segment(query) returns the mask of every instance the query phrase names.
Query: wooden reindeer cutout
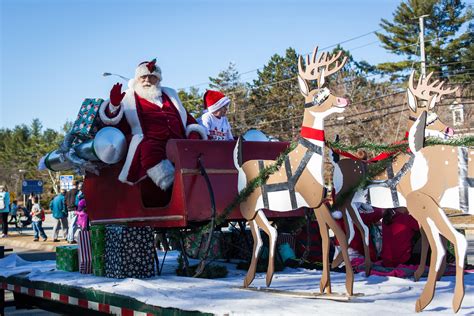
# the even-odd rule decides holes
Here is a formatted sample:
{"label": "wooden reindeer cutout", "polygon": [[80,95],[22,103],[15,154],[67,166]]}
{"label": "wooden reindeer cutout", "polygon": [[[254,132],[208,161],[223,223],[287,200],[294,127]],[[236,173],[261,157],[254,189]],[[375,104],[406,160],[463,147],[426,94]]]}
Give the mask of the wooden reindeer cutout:
{"label": "wooden reindeer cutout", "polygon": [[[401,180],[399,184],[400,190],[406,198],[408,211],[419,223],[427,238],[432,251],[430,268],[426,285],[416,304],[416,312],[422,311],[431,301],[434,294],[437,277],[443,263],[446,252],[441,237],[443,237],[452,243],[454,247],[456,260],[456,281],[452,307],[455,313],[459,310],[464,296],[464,264],[467,246],[467,242],[464,236],[455,230],[441,207],[460,209],[460,197],[452,193],[459,187],[459,169],[464,169],[469,179],[474,179],[474,151],[465,147],[451,147],[443,145],[431,146],[423,148],[424,132],[416,134],[415,128],[417,123],[424,128],[423,120],[427,118],[425,111],[412,128],[409,137],[410,148],[415,160],[412,168]],[[474,190],[469,190],[467,199],[474,199]],[[461,156],[463,162],[458,162]]]}
{"label": "wooden reindeer cutout", "polygon": [[[442,122],[434,110],[436,103],[440,101],[442,96],[453,93],[457,90],[457,88],[442,90],[443,82],[439,82],[439,80],[429,83],[433,73],[431,73],[425,78],[420,77],[416,89],[414,86],[414,70],[409,77],[407,93],[408,104],[410,111],[407,123],[407,130],[409,130],[415,121],[423,111],[429,110],[425,128],[425,137],[435,137],[444,139],[452,137],[454,133],[453,129]],[[343,196],[349,193],[359,182],[361,178],[365,176],[367,165],[365,161],[346,158],[337,161],[331,160],[334,168],[333,180],[337,196]],[[372,264],[370,257],[369,246],[369,231],[367,226],[363,222],[357,210],[358,203],[352,203],[352,196],[345,196],[344,202],[340,208],[349,237],[348,244],[352,241],[354,234],[352,222],[353,222],[363,237],[365,262],[365,274],[369,275]],[[387,207],[392,208],[400,206],[395,186],[392,186],[389,193],[387,188],[387,193],[385,198],[393,204]],[[332,262],[332,267],[336,267],[342,263],[342,257],[339,253]],[[424,271],[424,266],[421,265],[415,274],[415,279],[418,279]],[[427,250],[427,240],[423,239],[423,250],[425,261]],[[387,172],[387,178],[392,178],[394,173],[390,164]]]}
{"label": "wooden reindeer cutout", "polygon": [[[346,290],[351,296],[353,287],[353,273],[347,251],[347,244],[345,235],[334,220],[329,210],[323,202],[324,186],[323,168],[324,158],[324,119],[332,113],[342,113],[349,101],[331,94],[328,88],[324,87],[325,77],[334,73],[343,67],[347,59],[346,57],[339,61],[342,51],[334,55],[324,53],[317,59],[317,47],[313,50],[312,59],[308,55],[305,68],[300,55],[298,65],[299,74],[298,79],[301,92],[305,98],[305,108],[299,143],[295,149],[289,153],[283,166],[276,172],[270,176],[266,184],[256,189],[240,207],[243,217],[248,220],[254,242],[252,260],[244,282],[244,287],[248,287],[253,281],[262,244],[259,228],[263,229],[269,236],[269,261],[266,279],[267,287],[271,284],[274,271],[274,259],[277,231],[269,223],[262,209],[283,212],[305,206],[313,208],[320,228],[323,250],[323,273],[320,283],[320,292],[331,292],[329,268],[329,227],[342,242],[341,246],[346,267]],[[253,160],[243,163],[239,160],[241,147],[238,142],[234,151],[234,161],[239,174],[238,190],[242,190],[248,182],[257,177],[261,169],[275,163],[270,160]],[[317,80],[317,89],[310,90],[308,81]]]}
{"label": "wooden reindeer cutout", "polygon": [[[434,295],[436,281],[442,268],[444,258],[446,252],[442,240],[442,236],[454,245],[456,256],[456,282],[452,308],[456,313],[459,309],[464,295],[464,261],[466,253],[467,242],[463,235],[456,231],[441,207],[460,209],[460,201],[458,193],[459,179],[459,169],[466,171],[467,179],[472,179],[474,175],[474,166],[472,160],[474,152],[462,147],[453,147],[440,145],[423,148],[424,137],[427,113],[424,112],[411,128],[409,136],[410,152],[396,157],[392,165],[395,175],[395,183],[400,205],[407,207],[408,211],[418,222],[427,239],[432,250],[430,267],[427,282],[422,293],[416,303],[416,312],[421,311],[430,303]],[[353,202],[367,202],[367,190],[371,191],[371,197],[377,197],[370,200],[372,206],[386,208],[386,203],[380,197],[384,192],[385,183],[379,183],[370,187],[363,192],[356,192]],[[474,196],[474,191],[470,190],[468,199],[472,200]],[[462,165],[457,163],[460,156],[464,159]]]}

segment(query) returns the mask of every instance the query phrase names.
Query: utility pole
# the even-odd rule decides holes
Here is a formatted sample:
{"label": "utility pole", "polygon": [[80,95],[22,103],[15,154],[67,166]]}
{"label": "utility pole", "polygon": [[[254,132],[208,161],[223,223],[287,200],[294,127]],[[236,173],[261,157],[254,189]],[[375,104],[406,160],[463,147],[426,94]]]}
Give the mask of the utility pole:
{"label": "utility pole", "polygon": [[424,17],[428,17],[430,15],[423,15],[419,17],[419,22],[420,32],[419,36],[420,40],[420,45],[421,65],[421,77],[424,78],[426,77],[426,62],[425,55],[424,36]]}

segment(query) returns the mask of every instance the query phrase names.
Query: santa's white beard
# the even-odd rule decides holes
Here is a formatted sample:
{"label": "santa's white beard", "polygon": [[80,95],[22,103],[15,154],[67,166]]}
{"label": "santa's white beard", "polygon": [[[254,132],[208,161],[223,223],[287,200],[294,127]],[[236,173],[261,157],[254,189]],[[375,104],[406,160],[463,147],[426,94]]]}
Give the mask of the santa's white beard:
{"label": "santa's white beard", "polygon": [[162,97],[161,99],[162,94],[161,85],[159,82],[155,85],[147,86],[142,86],[142,84],[136,80],[133,85],[133,90],[141,97],[151,102],[160,106],[162,105]]}

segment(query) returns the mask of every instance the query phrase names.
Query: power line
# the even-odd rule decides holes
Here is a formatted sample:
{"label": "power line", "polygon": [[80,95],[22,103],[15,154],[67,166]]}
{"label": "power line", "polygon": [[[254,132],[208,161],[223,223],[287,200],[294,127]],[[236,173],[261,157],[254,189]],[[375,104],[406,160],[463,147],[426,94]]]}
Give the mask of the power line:
{"label": "power line", "polygon": [[[296,75],[295,77],[285,79],[278,81],[255,86],[251,87],[246,87],[234,90],[226,95],[230,96],[235,95],[240,92],[249,92],[264,87],[271,86],[298,79]],[[372,74],[365,76],[358,76],[353,79],[344,82],[345,85],[356,80],[366,79],[377,76],[381,76],[381,74]],[[184,104],[202,100],[202,97],[188,100],[181,102]],[[467,61],[463,61],[455,62],[461,64],[471,62],[472,60]],[[445,71],[435,71],[434,74],[441,73],[445,73]],[[444,65],[453,64],[454,63],[436,64],[439,65]],[[462,69],[461,71],[473,70],[472,68],[470,69]],[[459,73],[454,74],[459,76]],[[412,64],[416,62],[413,60]],[[433,66],[430,65],[426,67]]]}
{"label": "power line", "polygon": [[[346,40],[321,48],[321,50],[325,50],[333,47],[337,47],[339,45],[358,39],[367,36],[383,29],[381,28],[374,30],[367,33],[362,34]],[[209,84],[211,82],[207,81],[209,82],[205,82],[193,85],[183,88],[179,88],[179,90],[184,90],[189,88],[194,87],[200,86],[205,84]],[[250,73],[252,73],[263,68],[264,67],[261,67],[243,72],[239,75],[244,75]]]}
{"label": "power line", "polygon": [[[267,86],[271,86],[279,84],[297,79],[297,77],[293,77],[293,78],[286,79],[279,81],[262,85],[259,86],[246,89],[242,89],[226,94],[229,96],[238,94],[237,93],[237,91],[245,92],[255,90],[259,88]],[[347,84],[356,80],[362,79],[366,79],[373,76],[377,76],[375,75],[368,75],[370,76],[361,77],[357,77],[351,80],[343,82],[343,84]],[[184,104],[189,103],[195,101],[200,101],[203,99],[201,98],[197,98],[195,99],[188,100],[181,102]],[[359,101],[358,100],[356,104],[363,102],[372,100],[373,99],[369,99],[367,100]],[[472,74],[470,73],[457,73],[456,75],[468,74]],[[396,94],[404,92],[405,91],[398,91],[400,92],[395,92],[391,94]],[[382,96],[376,97],[376,99],[381,98],[388,95],[384,95]],[[449,84],[453,84],[456,82],[447,82],[448,86]],[[389,86],[386,88],[397,87],[393,85],[391,85],[393,86]],[[467,70],[471,70],[473,69],[469,69]],[[437,73],[439,72],[435,72],[433,73]]]}
{"label": "power line", "polygon": [[[319,50],[325,50],[355,40],[367,36],[383,29],[379,27],[379,29],[363,34],[335,44],[325,47],[324,47]],[[446,38],[451,37],[454,35],[447,35],[439,37],[434,37],[430,39],[426,39],[422,42],[426,43],[435,40],[443,39]],[[189,86],[184,88],[180,88],[177,90],[184,90],[192,87],[196,87],[207,84],[212,83],[208,81]],[[376,41],[354,48],[348,51],[354,50],[375,44],[380,41]],[[419,45],[418,40],[417,43],[410,44],[403,46],[397,47],[398,50],[410,47]],[[254,72],[263,68],[261,67],[244,72],[240,73],[240,75],[244,75]],[[302,54],[302,56],[310,54],[311,53]],[[473,33],[469,31],[465,33]]]}
{"label": "power line", "polygon": [[[349,118],[381,111],[394,108],[401,106],[405,106],[407,104],[406,99],[403,103],[393,104],[387,106],[356,113],[351,114],[344,117]],[[349,110],[354,108],[353,106],[357,104],[367,103],[368,102],[386,98],[392,96],[406,92],[406,90],[402,90],[404,91],[400,91],[383,95],[376,97],[359,101],[360,102],[351,103]],[[289,118],[267,121],[265,123],[271,123],[285,121],[303,117],[303,115],[299,115]],[[462,95],[458,97],[447,97],[443,98],[443,101],[467,98],[470,96],[464,96]],[[272,111],[266,111],[266,112],[252,116],[253,119],[257,118],[264,117]],[[272,105],[282,104],[282,102],[278,102],[276,103],[266,104],[265,107],[274,106]],[[470,104],[470,101],[460,101],[464,104]],[[440,103],[435,106],[441,106],[442,103]],[[473,83],[471,81],[463,83]],[[239,111],[240,114],[243,111]],[[332,119],[328,121],[334,121]],[[232,114],[228,116],[233,116]],[[404,111],[404,109],[401,110]],[[234,114],[237,115],[237,113]]]}
{"label": "power line", "polygon": [[[396,91],[381,95],[367,99],[360,100],[355,102],[351,103],[351,107],[358,104],[361,104],[369,102],[374,101],[388,97],[404,93],[406,92],[406,89],[403,89],[399,91]],[[259,107],[262,108],[267,108],[282,104],[282,102],[286,101],[286,97],[282,97],[279,101],[265,104]],[[461,82],[447,82],[447,85],[459,84],[463,84],[466,85],[472,83],[472,81],[465,81]],[[253,110],[253,108],[245,108],[247,109],[243,109],[239,110],[239,113],[245,112]],[[390,86],[386,88],[390,88],[395,86]],[[264,113],[268,113],[270,112],[266,112]],[[235,113],[231,113],[229,114],[233,114]]]}

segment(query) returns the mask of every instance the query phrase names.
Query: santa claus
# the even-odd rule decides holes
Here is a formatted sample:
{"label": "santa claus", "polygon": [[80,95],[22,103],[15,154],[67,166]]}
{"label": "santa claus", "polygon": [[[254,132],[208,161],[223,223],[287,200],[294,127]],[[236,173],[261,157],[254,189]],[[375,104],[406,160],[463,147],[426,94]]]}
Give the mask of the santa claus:
{"label": "santa claus", "polygon": [[207,139],[206,132],[187,111],[183,106],[175,90],[161,86],[162,75],[155,59],[150,62],[142,62],[136,69],[134,78],[129,81],[127,91],[121,92],[122,85],[118,83],[113,86],[110,93],[110,99],[102,104],[99,112],[101,120],[108,125],[117,125],[126,134],[132,135],[126,160],[119,176],[120,181],[132,185],[142,180],[148,176],[159,187],[164,191],[170,187],[174,179],[174,166],[166,157],[166,144],[169,139]]}

